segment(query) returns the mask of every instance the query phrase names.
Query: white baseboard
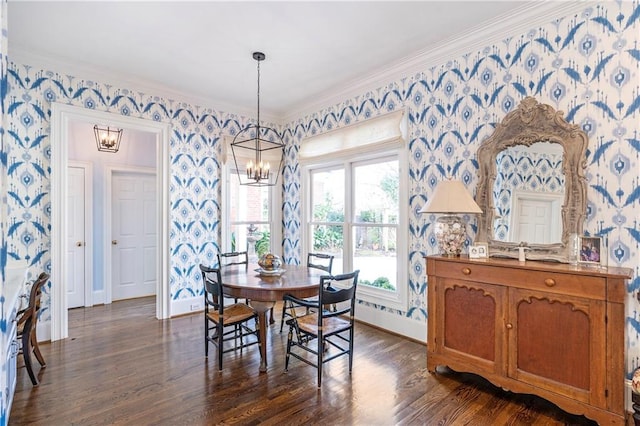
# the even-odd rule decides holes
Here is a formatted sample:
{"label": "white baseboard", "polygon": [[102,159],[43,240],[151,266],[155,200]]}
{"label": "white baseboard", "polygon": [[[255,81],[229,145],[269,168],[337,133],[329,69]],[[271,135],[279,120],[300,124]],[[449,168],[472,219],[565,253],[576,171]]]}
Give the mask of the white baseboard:
{"label": "white baseboard", "polygon": [[427,327],[426,321],[419,321],[408,318],[392,313],[372,308],[365,305],[357,305],[355,311],[357,320],[364,322],[389,331],[412,339],[418,341],[426,343]]}
{"label": "white baseboard", "polygon": [[105,294],[105,290],[94,290],[92,294],[92,306],[94,305],[98,305],[105,304],[105,299],[106,301]]}
{"label": "white baseboard", "polygon": [[38,342],[43,342],[51,340],[51,321],[49,320],[46,321],[38,320],[36,327],[36,333]]}
{"label": "white baseboard", "polygon": [[177,301],[172,301],[170,309],[171,317],[187,314],[204,310],[202,295],[197,297],[194,297],[176,300]]}

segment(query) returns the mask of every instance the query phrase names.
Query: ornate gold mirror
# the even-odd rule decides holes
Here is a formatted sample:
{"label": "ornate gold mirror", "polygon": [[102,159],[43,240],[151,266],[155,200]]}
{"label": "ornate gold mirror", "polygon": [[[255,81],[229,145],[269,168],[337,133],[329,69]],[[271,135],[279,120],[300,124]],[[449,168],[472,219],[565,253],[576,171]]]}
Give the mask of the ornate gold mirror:
{"label": "ornate gold mirror", "polygon": [[584,175],[588,139],[586,133],[564,119],[563,113],[546,104],[541,104],[531,97],[526,97],[515,110],[507,114],[491,136],[484,141],[478,149],[479,179],[476,196],[476,202],[484,212],[478,216],[478,231],[475,242],[489,242],[489,256],[518,257],[519,247],[525,247],[525,258],[532,260],[547,260],[569,262],[570,236],[574,234],[581,235],[586,209],[586,183]]}

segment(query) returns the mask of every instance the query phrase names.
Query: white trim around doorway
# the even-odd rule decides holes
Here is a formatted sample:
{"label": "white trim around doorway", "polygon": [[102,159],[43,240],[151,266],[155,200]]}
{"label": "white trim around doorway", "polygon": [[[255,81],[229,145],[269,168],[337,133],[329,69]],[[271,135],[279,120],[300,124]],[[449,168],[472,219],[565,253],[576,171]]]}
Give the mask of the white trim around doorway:
{"label": "white trim around doorway", "polygon": [[107,122],[113,126],[153,133],[156,139],[156,153],[158,196],[158,259],[157,265],[159,279],[156,295],[156,318],[161,319],[170,318],[169,268],[169,164],[170,124],[162,123],[64,104],[53,103],[51,117],[51,281],[52,282],[50,303],[51,321],[51,341],[59,340],[68,337],[68,317],[66,297],[66,281],[67,267],[64,256],[67,248],[66,233],[67,190],[68,178],[67,174],[69,127],[70,123],[76,121],[95,123]]}

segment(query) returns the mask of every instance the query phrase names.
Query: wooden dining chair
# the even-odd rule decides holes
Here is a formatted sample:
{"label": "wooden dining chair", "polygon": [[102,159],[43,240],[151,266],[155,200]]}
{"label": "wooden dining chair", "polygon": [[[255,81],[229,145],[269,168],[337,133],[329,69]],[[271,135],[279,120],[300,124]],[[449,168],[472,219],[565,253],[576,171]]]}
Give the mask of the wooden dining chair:
{"label": "wooden dining chair", "polygon": [[20,342],[20,351],[23,356],[25,366],[32,383],[34,386],[38,385],[38,381],[34,373],[31,358],[32,351],[42,368],[46,367],[46,363],[39,349],[36,331],[38,316],[40,309],[42,288],[49,278],[49,274],[42,272],[34,282],[31,287],[29,298],[28,305],[25,309],[18,311],[17,316],[17,337]]}
{"label": "wooden dining chair", "polygon": [[[218,355],[218,368],[222,371],[223,359],[223,353],[239,350],[242,354],[243,348],[260,343],[258,329],[249,327],[250,320],[257,324],[257,314],[251,307],[244,303],[235,303],[225,306],[224,287],[221,278],[220,268],[211,268],[201,264],[200,268],[202,275],[204,287],[204,314],[205,336],[205,356],[208,357],[209,343],[213,343],[217,347]],[[225,342],[234,342],[230,347],[225,347]]]}
{"label": "wooden dining chair", "polygon": [[308,253],[307,258],[307,266],[313,268],[319,269],[331,274],[334,255],[327,254],[323,253]]}
{"label": "wooden dining chair", "polygon": [[245,269],[248,269],[248,251],[234,252],[230,252],[218,253],[217,257],[218,259],[218,264],[220,268],[236,266],[244,266]]}
{"label": "wooden dining chair", "polygon": [[[226,252],[217,254],[218,266],[220,269],[230,267],[243,267],[246,271],[248,268],[248,251],[243,251],[241,252]],[[235,302],[239,302],[237,298],[234,298]],[[248,299],[245,299],[245,303],[248,303]]]}
{"label": "wooden dining chair", "polygon": [[[290,357],[294,357],[305,363],[317,367],[317,386],[321,386],[324,364],[343,355],[349,355],[349,375],[352,371],[353,361],[354,327],[355,321],[354,313],[359,269],[353,272],[332,276],[322,276],[319,285],[319,296],[317,301],[311,301],[297,298],[291,295],[286,295],[284,300],[290,300],[293,304],[313,309],[310,313],[302,316],[295,316],[295,307],[293,317],[286,322],[289,327],[285,364],[285,372],[288,371]],[[338,307],[336,311],[322,308],[336,304]]]}
{"label": "wooden dining chair", "polygon": [[[307,267],[322,270],[326,272],[331,275],[332,266],[334,258],[334,256],[332,255],[321,253],[308,253],[307,258]],[[293,305],[291,301],[283,300],[281,320],[280,327],[280,332],[282,332],[286,317],[292,318],[291,311]],[[317,299],[311,299],[312,301]]]}

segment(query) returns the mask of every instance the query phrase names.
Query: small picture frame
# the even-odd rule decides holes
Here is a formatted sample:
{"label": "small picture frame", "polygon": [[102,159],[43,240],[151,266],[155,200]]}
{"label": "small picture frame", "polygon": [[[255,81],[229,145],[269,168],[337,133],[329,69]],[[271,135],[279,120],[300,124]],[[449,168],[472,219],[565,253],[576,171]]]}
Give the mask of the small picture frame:
{"label": "small picture frame", "polygon": [[600,237],[590,237],[584,236],[579,239],[579,246],[578,263],[583,264],[600,265],[602,257],[602,247],[603,249],[602,240]]}
{"label": "small picture frame", "polygon": [[488,256],[488,243],[476,243],[476,244],[469,246],[469,257],[472,259],[476,259],[487,258]]}

